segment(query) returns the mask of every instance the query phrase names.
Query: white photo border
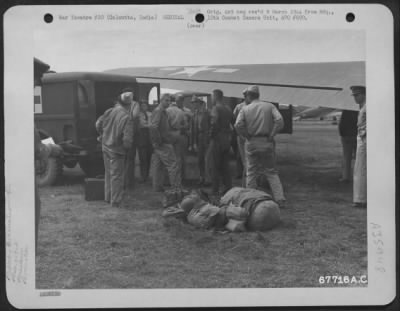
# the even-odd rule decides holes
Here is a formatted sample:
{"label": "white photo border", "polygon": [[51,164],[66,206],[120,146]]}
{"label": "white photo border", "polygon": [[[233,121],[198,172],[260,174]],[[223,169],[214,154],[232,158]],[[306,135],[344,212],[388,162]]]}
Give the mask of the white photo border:
{"label": "white photo border", "polygon": [[[43,22],[43,15],[50,12],[54,15],[75,13],[92,15],[104,11],[117,14],[131,10],[138,12],[156,12],[160,14],[188,14],[188,9],[224,8],[228,5],[210,5],[104,6],[96,5],[23,6],[12,7],[4,14],[4,66],[5,170],[6,208],[6,265],[19,265],[24,268],[15,279],[7,278],[7,296],[11,304],[18,308],[37,308],[164,307],[213,307],[236,306],[363,305],[381,305],[390,303],[395,298],[396,288],[395,198],[395,112],[394,94],[393,15],[387,7],[377,4],[247,5],[236,5],[232,8],[267,7],[286,9],[311,7],[315,9],[326,8],[336,13],[330,18],[318,17],[304,24],[257,24],[228,22],[207,27],[204,31],[228,27],[232,29],[270,28],[289,29],[296,27],[303,29],[357,29],[366,31],[366,80],[368,108],[367,120],[368,134],[367,140],[368,168],[368,288],[290,288],[250,289],[172,289],[54,290],[55,296],[42,296],[43,291],[35,288],[34,208],[33,111],[33,71],[34,31],[56,26],[56,22],[51,26]],[[143,29],[162,27],[181,31],[186,23],[159,21],[155,24],[140,24]],[[354,23],[346,23],[345,14],[351,11],[358,17]],[[86,23],[84,27],[109,28],[109,24]],[[70,24],[71,29],[82,27],[81,23]],[[378,245],[382,245],[384,254],[378,253]],[[378,264],[384,268],[384,273],[376,269]]]}

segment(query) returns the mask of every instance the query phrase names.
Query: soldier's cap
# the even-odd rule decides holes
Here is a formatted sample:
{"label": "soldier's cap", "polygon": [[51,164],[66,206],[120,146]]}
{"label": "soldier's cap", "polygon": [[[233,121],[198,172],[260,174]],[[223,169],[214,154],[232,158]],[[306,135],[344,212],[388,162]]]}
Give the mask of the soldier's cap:
{"label": "soldier's cap", "polygon": [[366,94],[366,90],[365,86],[351,86],[350,88],[352,92],[352,96],[359,95],[357,94],[361,94],[365,95]]}
{"label": "soldier's cap", "polygon": [[134,90],[132,88],[128,87],[125,88],[124,87],[121,91],[121,94],[126,93],[130,93],[128,92],[133,93],[134,93]]}
{"label": "soldier's cap", "polygon": [[256,85],[254,85],[247,87],[243,92],[243,94],[251,93],[256,94],[260,95],[258,94],[260,94],[259,89],[260,88]]}

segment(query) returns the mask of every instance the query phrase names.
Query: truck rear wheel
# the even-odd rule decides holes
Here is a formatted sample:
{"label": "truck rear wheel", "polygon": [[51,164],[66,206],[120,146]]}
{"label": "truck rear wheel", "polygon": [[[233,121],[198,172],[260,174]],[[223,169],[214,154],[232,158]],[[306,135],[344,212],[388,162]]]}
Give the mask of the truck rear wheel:
{"label": "truck rear wheel", "polygon": [[60,158],[56,157],[49,157],[46,159],[40,160],[37,166],[36,173],[36,180],[39,187],[43,186],[54,185],[56,181],[62,174],[63,169],[62,168],[62,162]]}

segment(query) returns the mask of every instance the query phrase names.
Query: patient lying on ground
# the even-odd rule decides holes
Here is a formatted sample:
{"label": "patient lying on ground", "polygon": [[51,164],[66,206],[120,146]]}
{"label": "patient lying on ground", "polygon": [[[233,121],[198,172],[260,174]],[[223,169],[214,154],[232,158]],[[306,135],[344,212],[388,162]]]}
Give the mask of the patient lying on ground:
{"label": "patient lying on ground", "polygon": [[163,213],[163,217],[176,217],[181,218],[197,228],[208,229],[214,228],[218,230],[226,230],[234,232],[253,231],[265,231],[273,228],[280,223],[280,211],[277,203],[275,203],[270,195],[262,191],[248,188],[235,187],[229,190],[220,200],[218,206],[210,203],[207,196],[200,191],[194,191],[183,198],[181,202],[165,209]]}

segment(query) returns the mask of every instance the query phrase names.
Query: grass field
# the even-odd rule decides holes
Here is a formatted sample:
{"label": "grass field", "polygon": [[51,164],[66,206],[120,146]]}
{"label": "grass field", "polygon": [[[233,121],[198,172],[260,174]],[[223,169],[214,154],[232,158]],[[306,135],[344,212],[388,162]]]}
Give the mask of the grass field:
{"label": "grass field", "polygon": [[[77,289],[128,288],[171,288],[310,287],[327,286],[318,284],[319,277],[328,275],[355,276],[367,275],[367,263],[366,210],[352,208],[352,185],[339,184],[341,153],[341,148],[336,126],[318,123],[299,122],[294,124],[294,135],[280,135],[277,140],[278,166],[288,202],[288,208],[281,210],[282,222],[280,226],[268,232],[230,233],[225,234],[195,229],[175,219],[163,219],[161,204],[162,194],[152,192],[149,184],[140,184],[128,194],[129,204],[123,208],[115,209],[102,202],[88,202],[84,200],[83,176],[75,171],[69,173],[60,185],[40,189],[42,211],[37,258],[37,288]],[[366,286],[361,284],[340,285],[331,283],[330,286]],[[239,186],[240,180],[234,180]]]}

